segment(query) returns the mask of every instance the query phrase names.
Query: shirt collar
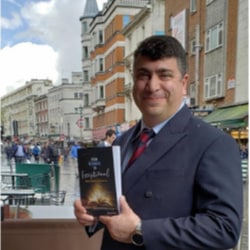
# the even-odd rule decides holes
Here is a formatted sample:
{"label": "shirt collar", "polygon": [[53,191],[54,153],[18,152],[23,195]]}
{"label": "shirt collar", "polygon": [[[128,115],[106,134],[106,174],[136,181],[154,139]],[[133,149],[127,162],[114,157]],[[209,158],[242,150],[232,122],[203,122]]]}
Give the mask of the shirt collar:
{"label": "shirt collar", "polygon": [[[176,112],[177,113],[175,113],[170,117],[159,124],[158,124],[152,128],[155,134],[158,134],[161,129],[177,114],[182,108],[185,104],[185,102],[183,101]],[[139,131],[136,136],[136,138],[138,137],[141,132],[144,128],[148,128],[147,127],[143,121],[142,119],[141,121],[141,127]]]}

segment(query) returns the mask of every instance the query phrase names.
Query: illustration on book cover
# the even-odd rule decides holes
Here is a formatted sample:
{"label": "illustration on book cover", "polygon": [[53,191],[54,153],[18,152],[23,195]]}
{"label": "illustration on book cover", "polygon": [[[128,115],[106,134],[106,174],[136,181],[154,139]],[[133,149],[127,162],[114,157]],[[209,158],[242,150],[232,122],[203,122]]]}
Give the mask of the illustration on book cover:
{"label": "illustration on book cover", "polygon": [[117,181],[115,169],[120,167],[115,166],[114,159],[114,152],[110,146],[105,148],[93,148],[79,149],[78,152],[79,179],[80,183],[80,191],[82,203],[89,213],[96,216],[101,215],[113,215],[118,213],[118,201],[119,197],[118,196],[120,192],[118,187],[118,194],[117,191],[117,184],[120,185],[119,176]]}

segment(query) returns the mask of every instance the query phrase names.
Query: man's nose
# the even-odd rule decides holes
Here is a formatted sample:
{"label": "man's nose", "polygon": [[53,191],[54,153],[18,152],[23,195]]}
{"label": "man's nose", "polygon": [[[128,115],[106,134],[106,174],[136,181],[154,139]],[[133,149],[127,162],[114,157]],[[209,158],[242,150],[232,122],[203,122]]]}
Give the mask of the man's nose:
{"label": "man's nose", "polygon": [[156,74],[152,74],[150,78],[148,80],[147,84],[147,88],[151,91],[155,91],[159,89],[160,87],[160,82],[159,78]]}

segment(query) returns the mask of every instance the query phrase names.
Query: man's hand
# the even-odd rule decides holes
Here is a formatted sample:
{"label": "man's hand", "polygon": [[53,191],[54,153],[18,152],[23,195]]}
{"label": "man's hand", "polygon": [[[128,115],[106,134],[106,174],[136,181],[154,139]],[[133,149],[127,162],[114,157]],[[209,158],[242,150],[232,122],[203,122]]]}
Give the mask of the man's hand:
{"label": "man's hand", "polygon": [[136,225],[138,224],[140,220],[139,216],[135,214],[126,201],[125,197],[123,195],[120,199],[120,201],[121,211],[119,215],[111,216],[100,216],[98,220],[105,224],[110,234],[113,239],[124,243],[131,243],[131,238],[130,238],[132,233],[135,229]]}
{"label": "man's hand", "polygon": [[96,222],[96,218],[94,216],[87,214],[87,210],[82,206],[81,199],[80,201],[79,199],[74,202],[74,213],[79,223],[84,226],[91,226],[95,224]]}

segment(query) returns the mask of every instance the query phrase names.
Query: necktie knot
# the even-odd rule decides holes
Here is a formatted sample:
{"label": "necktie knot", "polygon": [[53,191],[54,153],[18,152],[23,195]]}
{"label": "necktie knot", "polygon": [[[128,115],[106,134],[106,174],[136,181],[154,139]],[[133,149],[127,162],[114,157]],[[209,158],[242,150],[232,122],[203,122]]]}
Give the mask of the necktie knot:
{"label": "necktie knot", "polygon": [[131,157],[128,165],[130,166],[144,151],[146,149],[148,141],[154,136],[154,131],[151,129],[144,128],[141,133],[138,139],[138,142],[136,150],[134,152]]}
{"label": "necktie knot", "polygon": [[147,143],[149,139],[153,137],[154,133],[152,129],[150,129],[144,128],[141,133],[139,139],[139,141],[143,143]]}

